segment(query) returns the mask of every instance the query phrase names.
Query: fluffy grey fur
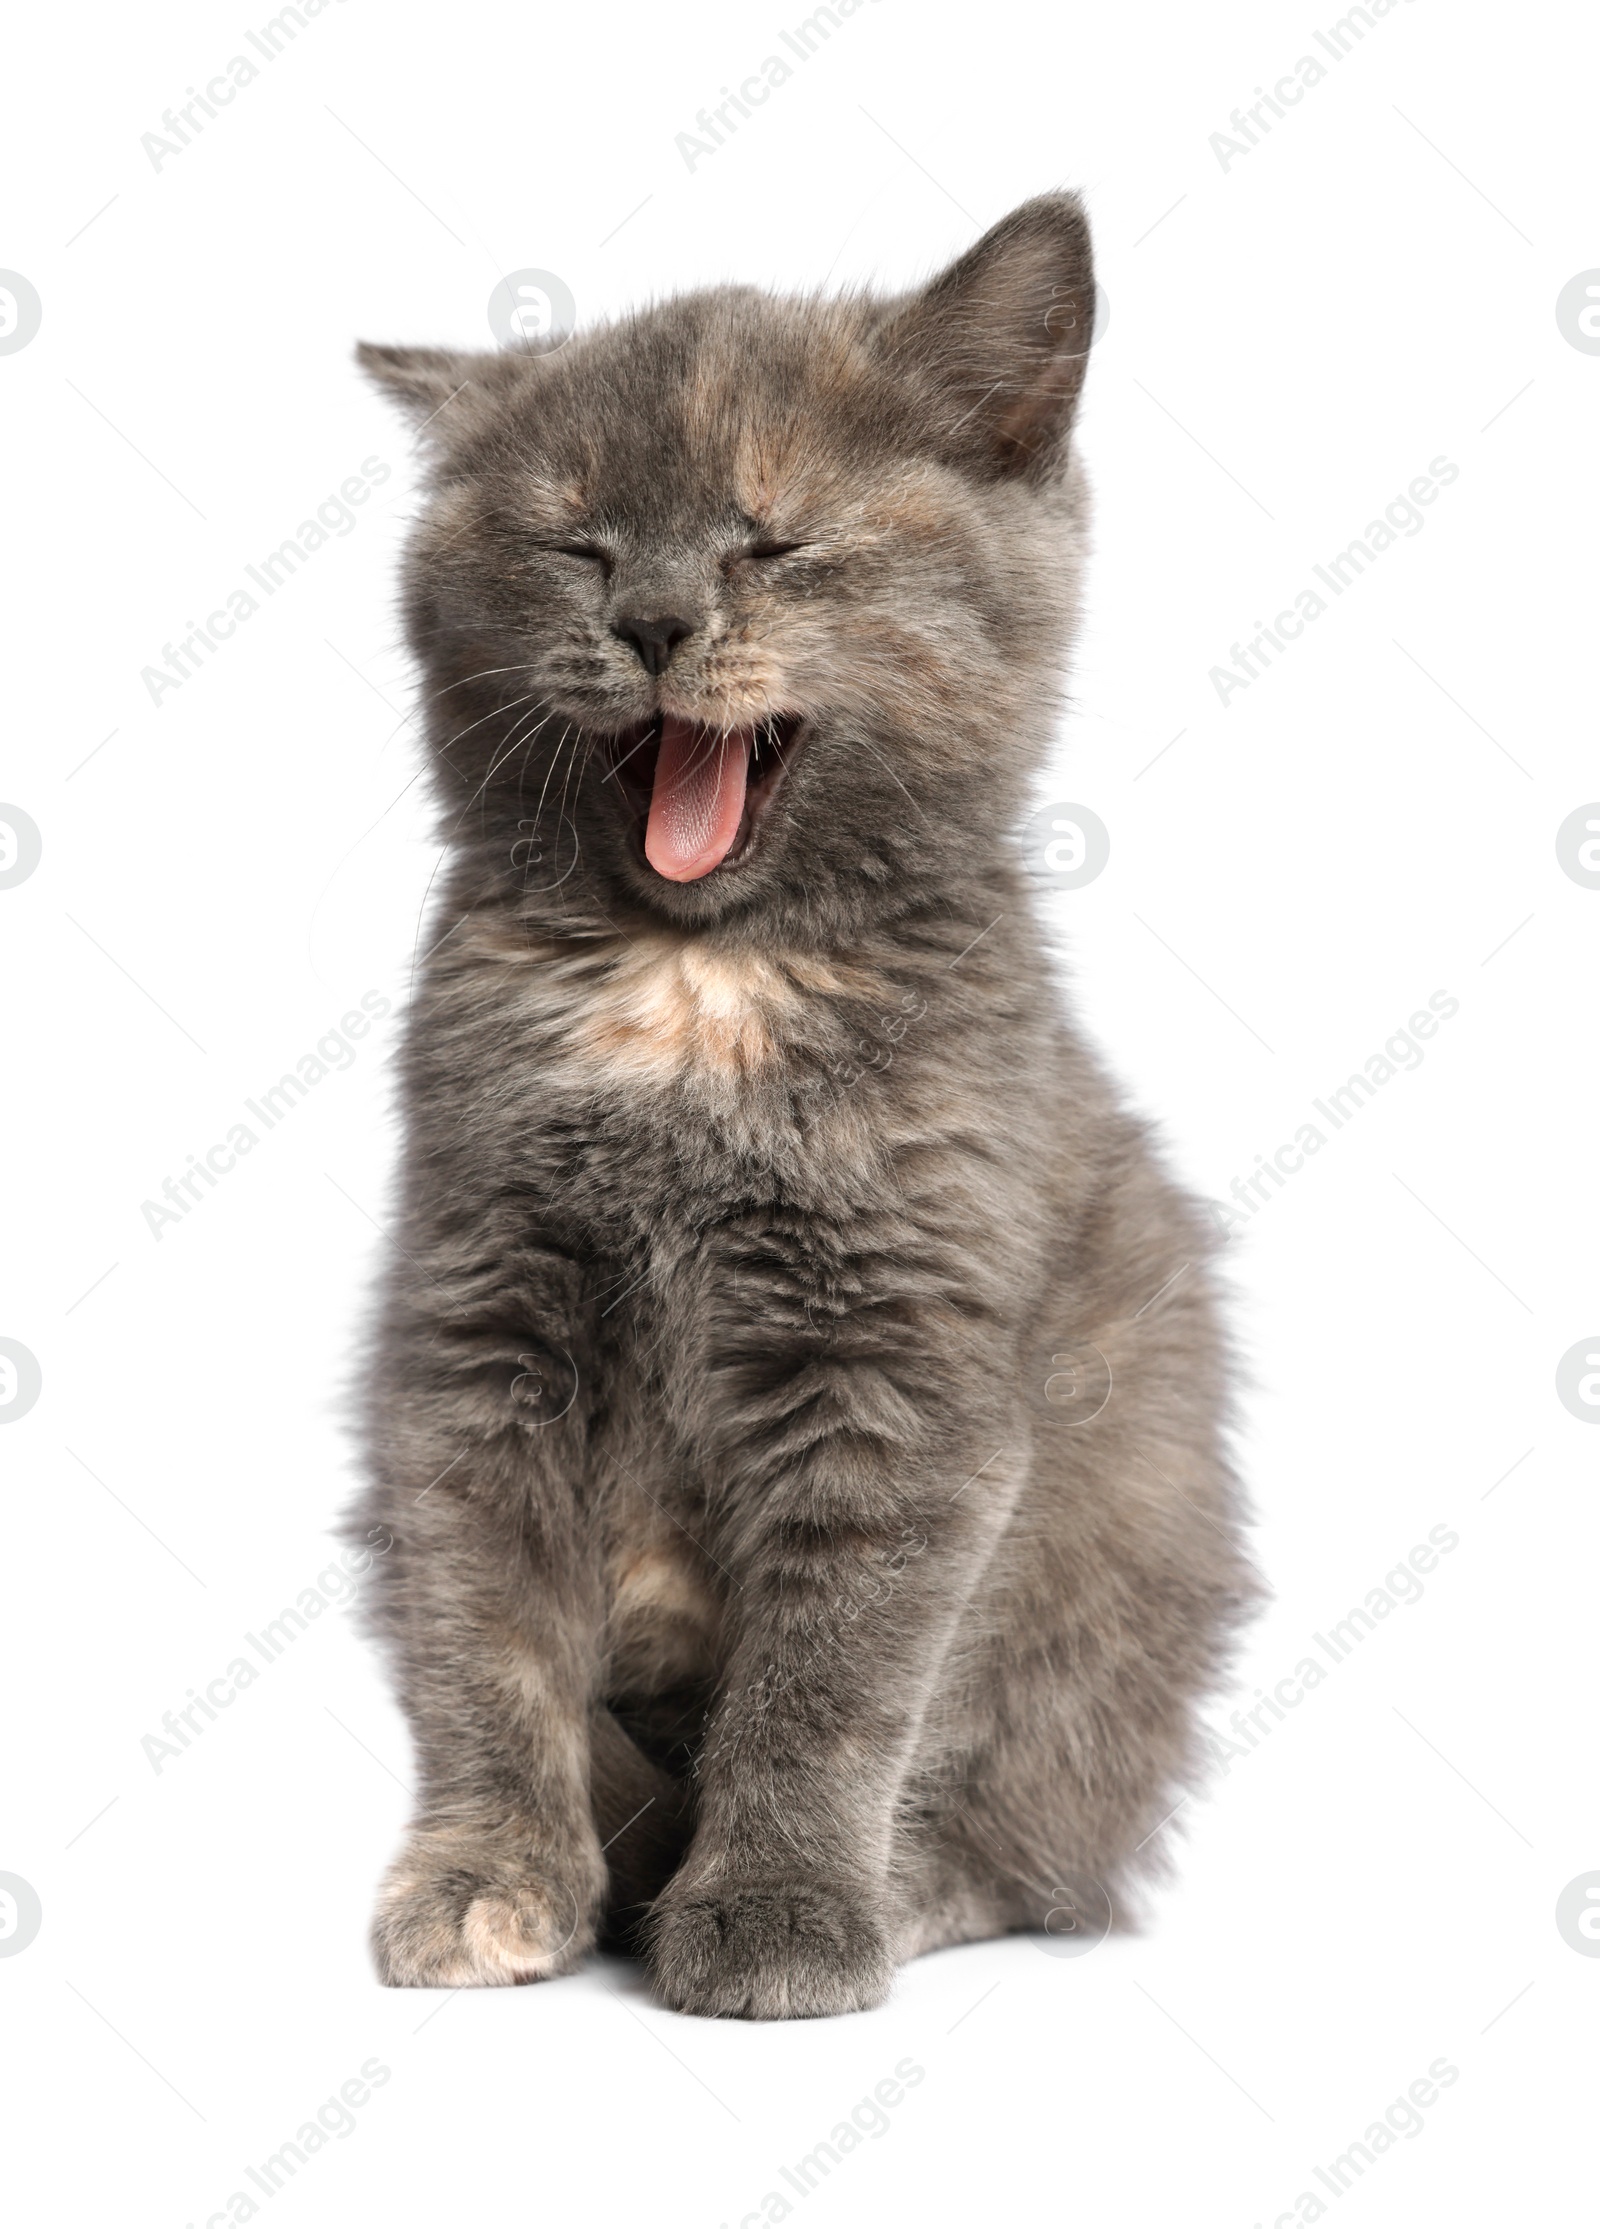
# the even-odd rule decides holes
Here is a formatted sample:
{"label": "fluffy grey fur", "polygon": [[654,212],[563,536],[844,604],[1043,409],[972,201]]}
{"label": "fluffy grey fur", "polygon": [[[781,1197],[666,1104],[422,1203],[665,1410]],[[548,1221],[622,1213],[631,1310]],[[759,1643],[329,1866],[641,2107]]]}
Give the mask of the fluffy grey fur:
{"label": "fluffy grey fur", "polygon": [[[1088,228],[1076,201],[1052,195],[1022,206],[924,292],[795,300],[732,287],[682,297],[544,350],[484,355],[366,346],[362,363],[424,423],[432,479],[405,576],[447,854],[402,1063],[406,1142],[394,1245],[367,1386],[371,1483],[353,1524],[390,1530],[379,1616],[418,1749],[418,1816],[381,1893],[373,1939],[383,1979],[413,1986],[517,1982],[572,1970],[598,1938],[642,1949],[664,2002],[693,2013],[763,2018],[840,2013],[879,2002],[899,1961],[944,1943],[1119,1914],[1196,1766],[1195,1715],[1253,1593],[1223,1441],[1226,1374],[1200,1221],[1064,1016],[1015,837],[1052,732],[1082,559],[1084,498],[1070,443],[1093,302]],[[711,872],[671,880],[643,852],[652,758],[674,721],[750,758],[751,795],[733,850]],[[664,656],[648,635],[665,614],[683,630]]]}

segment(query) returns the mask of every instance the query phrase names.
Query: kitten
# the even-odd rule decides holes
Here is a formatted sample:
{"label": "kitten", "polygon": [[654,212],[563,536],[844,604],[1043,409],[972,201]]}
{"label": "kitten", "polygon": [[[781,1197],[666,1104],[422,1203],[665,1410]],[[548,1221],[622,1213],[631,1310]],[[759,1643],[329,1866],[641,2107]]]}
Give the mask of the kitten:
{"label": "kitten", "polygon": [[897,1963],[936,1946],[1020,1928],[1107,1925],[1197,1767],[1196,1712],[1254,1595],[1222,1440],[1227,1366],[1207,1279],[1208,1235],[1062,1013],[1015,837],[1051,736],[1083,557],[1085,496],[1070,444],[1094,300],[1087,224],[1075,200],[1051,195],[1020,207],[927,289],[900,298],[780,299],[739,286],[691,294],[547,349],[485,355],[367,345],[360,360],[425,428],[431,486],[405,569],[408,630],[425,682],[445,892],[402,1055],[406,1142],[393,1255],[367,1383],[371,1483],[355,1523],[391,1532],[379,1616],[419,1756],[418,1816],[380,1896],[373,1943],[386,1982],[430,1986],[520,1982],[572,1970],[597,1940],[643,1950],[663,2001],[691,2013],[763,2018],[841,2013],[881,2001]]}

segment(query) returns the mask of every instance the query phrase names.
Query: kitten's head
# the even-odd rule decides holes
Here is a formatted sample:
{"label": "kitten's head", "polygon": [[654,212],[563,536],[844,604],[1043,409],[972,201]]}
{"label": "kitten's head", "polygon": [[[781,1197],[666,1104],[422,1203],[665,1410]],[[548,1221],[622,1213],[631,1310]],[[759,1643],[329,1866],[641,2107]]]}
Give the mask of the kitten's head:
{"label": "kitten's head", "polygon": [[1024,204],[925,290],[901,298],[792,299],[731,287],[681,297],[548,349],[482,355],[364,345],[361,362],[424,423],[432,485],[409,557],[407,607],[412,643],[428,675],[431,730],[451,840],[528,915],[643,910],[683,922],[824,932],[927,898],[965,871],[991,875],[1050,732],[1078,568],[1079,504],[1069,438],[1091,333],[1093,290],[1087,224],[1075,200],[1053,195]]}

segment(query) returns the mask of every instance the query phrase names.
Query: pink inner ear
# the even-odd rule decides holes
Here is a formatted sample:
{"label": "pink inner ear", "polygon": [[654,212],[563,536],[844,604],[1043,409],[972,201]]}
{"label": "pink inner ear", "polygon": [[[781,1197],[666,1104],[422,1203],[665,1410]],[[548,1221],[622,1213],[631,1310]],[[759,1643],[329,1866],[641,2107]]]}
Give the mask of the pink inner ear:
{"label": "pink inner ear", "polygon": [[1084,354],[1063,352],[1040,361],[1018,395],[1005,406],[995,424],[995,440],[1002,453],[1021,462],[1035,454],[1060,419],[1083,377]]}

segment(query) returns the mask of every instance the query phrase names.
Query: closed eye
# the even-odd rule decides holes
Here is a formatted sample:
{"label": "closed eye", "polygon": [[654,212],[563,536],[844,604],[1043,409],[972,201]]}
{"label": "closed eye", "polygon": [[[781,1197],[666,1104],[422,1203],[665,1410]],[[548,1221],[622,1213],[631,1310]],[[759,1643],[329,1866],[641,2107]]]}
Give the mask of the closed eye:
{"label": "closed eye", "polygon": [[765,541],[754,543],[741,550],[735,551],[723,560],[723,571],[729,574],[736,565],[752,561],[776,560],[803,549],[806,545],[796,542]]}
{"label": "closed eye", "polygon": [[610,554],[598,546],[581,543],[572,544],[551,546],[551,552],[580,560],[599,564],[609,573],[611,566]]}

